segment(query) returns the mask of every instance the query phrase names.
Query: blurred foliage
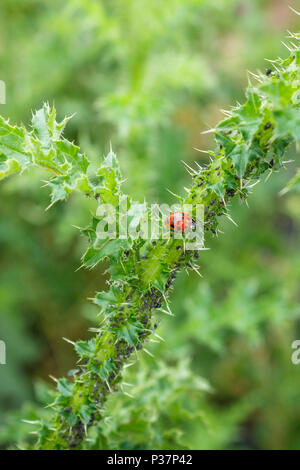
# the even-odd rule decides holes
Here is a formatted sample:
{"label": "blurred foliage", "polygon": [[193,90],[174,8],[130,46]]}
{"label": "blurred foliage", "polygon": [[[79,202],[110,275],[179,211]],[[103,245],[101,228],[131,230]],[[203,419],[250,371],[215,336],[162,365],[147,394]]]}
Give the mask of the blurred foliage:
{"label": "blurred foliage", "polygon": [[[172,0],[164,4],[156,0],[73,0],[45,2],[38,0],[2,0],[0,8],[0,77],[7,84],[7,105],[1,107],[1,113],[15,121],[29,122],[28,110],[38,108],[43,100],[54,101],[61,115],[77,113],[70,125],[68,137],[77,141],[94,162],[107,152],[110,140],[120,157],[123,172],[128,178],[128,190],[135,198],[169,202],[167,188],[176,191],[186,180],[180,160],[201,162],[204,158],[192,148],[208,148],[211,139],[199,132],[214,125],[221,116],[219,110],[240,99],[247,80],[246,69],[266,68],[265,57],[273,58],[287,54],[281,43],[286,29],[299,29],[299,18],[288,9],[288,3],[297,8],[296,2],[277,0]],[[183,274],[177,281],[172,304],[177,317],[161,319],[158,332],[167,342],[151,345],[151,351],[161,362],[143,355],[142,363],[130,368],[125,380],[134,384],[135,400],[119,392],[107,404],[105,425],[91,434],[91,447],[100,448],[299,448],[300,439],[298,394],[300,379],[297,367],[291,363],[291,342],[299,337],[299,290],[300,256],[298,239],[300,222],[299,193],[291,191],[280,198],[279,193],[295,173],[290,165],[287,171],[257,186],[249,201],[249,210],[234,203],[231,214],[240,227],[224,222],[223,236],[205,241],[210,251],[201,253],[200,262],[204,281]],[[2,183],[0,189],[0,338],[7,342],[7,366],[0,366],[0,420],[3,424],[4,412],[23,406],[23,411],[13,413],[35,419],[35,405],[29,402],[35,395],[38,402],[46,403],[47,391],[44,385],[34,385],[38,377],[47,380],[48,375],[61,376],[76,363],[71,348],[61,340],[62,335],[74,340],[88,337],[87,328],[97,323],[96,310],[85,299],[105,286],[104,270],[75,272],[84,245],[73,225],[83,225],[89,216],[90,202],[73,197],[65,204],[44,212],[48,202],[47,191],[40,187],[41,172],[33,176],[25,174]],[[0,433],[1,448],[24,439],[31,428],[9,412]],[[206,378],[213,388],[210,392],[200,376]],[[296,149],[290,149],[290,158],[295,159]]]}

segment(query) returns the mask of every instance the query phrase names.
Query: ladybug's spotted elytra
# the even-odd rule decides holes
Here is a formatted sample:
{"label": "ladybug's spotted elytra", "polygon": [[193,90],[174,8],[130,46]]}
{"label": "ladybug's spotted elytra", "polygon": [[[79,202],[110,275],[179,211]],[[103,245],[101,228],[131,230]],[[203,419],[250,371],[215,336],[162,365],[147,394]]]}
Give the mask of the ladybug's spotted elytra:
{"label": "ladybug's spotted elytra", "polygon": [[172,230],[178,232],[182,232],[195,228],[195,224],[191,216],[188,214],[182,212],[176,211],[178,212],[173,212],[167,217],[166,221],[166,225]]}

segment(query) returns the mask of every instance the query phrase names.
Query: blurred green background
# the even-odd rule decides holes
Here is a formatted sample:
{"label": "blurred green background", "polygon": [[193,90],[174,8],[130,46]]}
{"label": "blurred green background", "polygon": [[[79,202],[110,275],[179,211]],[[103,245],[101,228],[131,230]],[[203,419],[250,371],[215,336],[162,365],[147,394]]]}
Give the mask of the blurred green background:
{"label": "blurred green background", "polygon": [[[246,70],[265,70],[267,63],[264,59],[288,55],[283,45],[287,30],[299,30],[299,19],[287,6],[299,7],[296,0],[71,0],[23,0],[0,0],[0,77],[7,85],[7,104],[1,106],[0,113],[14,121],[29,124],[32,111],[46,101],[55,104],[60,118],[76,113],[66,131],[66,136],[80,144],[95,166],[108,151],[110,140],[119,158],[126,181],[126,189],[134,198],[151,202],[172,202],[166,187],[179,194],[190,179],[179,160],[205,162],[207,158],[193,148],[208,148],[214,145],[210,136],[199,134],[223,118],[220,110],[242,100],[248,78]],[[126,390],[136,398],[118,393],[107,402],[104,421],[91,431],[90,448],[215,449],[300,449],[300,367],[291,363],[291,341],[300,338],[300,257],[299,242],[300,214],[299,195],[295,191],[280,198],[278,194],[296,169],[291,163],[286,170],[257,185],[247,207],[233,204],[232,215],[239,227],[223,221],[223,236],[205,239],[209,250],[200,254],[202,279],[184,273],[178,279],[171,300],[176,317],[159,318],[159,334],[167,341],[147,345],[154,358],[141,353],[139,362],[126,373],[126,381],[133,385]],[[29,426],[20,422],[20,410],[28,416],[35,417],[35,403],[46,403],[48,398],[44,383],[50,381],[49,374],[58,377],[74,366],[76,358],[70,346],[61,338],[80,339],[89,338],[88,328],[97,325],[97,309],[86,299],[105,287],[104,266],[92,271],[76,271],[85,245],[73,225],[84,225],[89,219],[93,204],[76,196],[46,212],[48,193],[41,183],[42,174],[37,171],[8,179],[0,184],[0,338],[7,343],[7,365],[0,367],[0,447],[4,448],[26,438]],[[287,159],[297,157],[295,148],[291,148]]]}

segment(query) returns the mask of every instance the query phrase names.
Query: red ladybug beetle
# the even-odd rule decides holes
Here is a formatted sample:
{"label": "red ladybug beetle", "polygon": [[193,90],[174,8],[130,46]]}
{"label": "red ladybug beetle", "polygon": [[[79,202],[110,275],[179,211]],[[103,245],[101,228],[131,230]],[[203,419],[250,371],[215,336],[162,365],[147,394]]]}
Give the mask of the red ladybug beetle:
{"label": "red ladybug beetle", "polygon": [[166,225],[170,227],[170,229],[177,232],[181,231],[182,232],[189,230],[190,228],[194,228],[195,225],[191,216],[188,214],[182,213],[184,212],[173,212],[167,217],[166,221]]}

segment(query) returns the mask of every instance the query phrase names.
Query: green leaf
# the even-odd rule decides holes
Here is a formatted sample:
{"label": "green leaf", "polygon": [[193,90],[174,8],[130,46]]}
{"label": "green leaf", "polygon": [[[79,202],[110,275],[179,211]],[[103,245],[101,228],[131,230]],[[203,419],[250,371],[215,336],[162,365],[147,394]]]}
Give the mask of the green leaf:
{"label": "green leaf", "polygon": [[26,150],[27,137],[26,132],[22,127],[18,128],[12,126],[0,116],[0,159],[2,178],[11,174],[27,168],[31,164],[32,160],[30,154]]}
{"label": "green leaf", "polygon": [[298,88],[299,91],[299,82],[296,89],[293,81],[289,82],[283,79],[276,79],[275,77],[274,81],[269,81],[260,87],[260,91],[267,97],[271,100],[275,109],[283,109],[292,102],[293,96]]}
{"label": "green leaf", "polygon": [[79,412],[79,414],[80,418],[85,425],[88,425],[90,421],[91,417],[95,410],[95,407],[90,404],[89,405],[85,404],[83,404],[80,409]]}
{"label": "green leaf", "polygon": [[117,304],[119,295],[120,293],[118,289],[113,287],[108,291],[98,292],[93,300],[93,301],[96,305],[100,306],[102,309],[106,309],[110,304]]}
{"label": "green leaf", "polygon": [[131,346],[135,347],[138,341],[138,333],[143,329],[141,324],[137,321],[133,322],[128,322],[125,326],[120,329],[118,329],[118,337],[123,339]]}
{"label": "green leaf", "polygon": [[289,135],[293,137],[296,141],[300,141],[300,110],[297,108],[291,108],[293,109],[288,109],[281,111],[274,111],[274,117],[276,125],[275,130],[275,136],[280,138],[289,136]]}
{"label": "green leaf", "polygon": [[93,372],[97,373],[101,378],[103,380],[107,380],[111,372],[113,372],[115,365],[111,357],[110,359],[105,360],[103,364],[99,367],[95,365],[93,365]]}
{"label": "green leaf", "polygon": [[234,148],[236,144],[235,142],[230,139],[231,138],[222,133],[216,132],[215,135],[217,142],[221,145],[222,145],[225,151],[225,153],[227,156],[231,153]]}
{"label": "green leaf", "polygon": [[74,384],[70,382],[65,378],[62,378],[58,380],[57,384],[58,390],[62,396],[66,397],[70,397],[72,394],[74,386]]}
{"label": "green leaf", "polygon": [[50,147],[51,140],[50,139],[50,134],[48,128],[46,119],[46,115],[49,110],[45,105],[44,107],[37,111],[36,112],[33,116],[32,121],[32,126],[34,130],[36,135],[41,142],[43,147],[48,148]]}
{"label": "green leaf", "polygon": [[96,338],[92,338],[91,340],[87,341],[79,341],[75,343],[74,347],[76,351],[80,356],[81,357],[92,357],[95,351],[96,343]]}
{"label": "green leaf", "polygon": [[222,198],[224,197],[225,193],[224,182],[222,181],[217,182],[219,183],[211,184],[207,183],[207,187],[208,187],[218,196]]}
{"label": "green leaf", "polygon": [[[88,248],[86,252],[83,257],[83,265],[88,268],[89,267],[94,267],[100,262],[106,258],[118,259],[121,251],[129,249],[131,245],[128,239],[119,239],[121,238],[111,239],[107,238],[106,240],[98,239],[100,240],[94,242],[93,246]],[[99,249],[94,247],[96,247],[100,245]]]}
{"label": "green leaf", "polygon": [[249,152],[247,147],[245,143],[240,145],[236,147],[231,154],[230,157],[232,160],[233,164],[238,176],[242,178],[245,172],[249,159]]}

